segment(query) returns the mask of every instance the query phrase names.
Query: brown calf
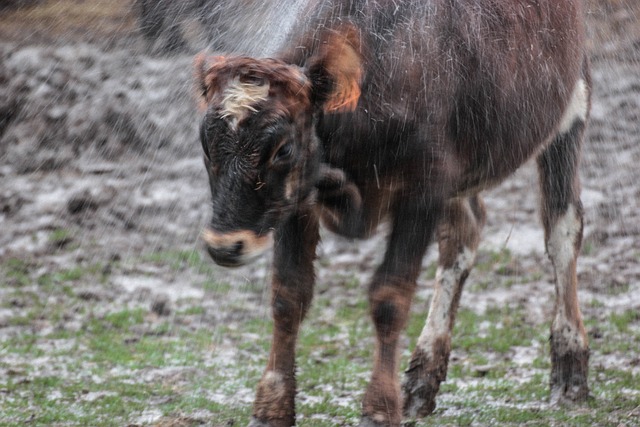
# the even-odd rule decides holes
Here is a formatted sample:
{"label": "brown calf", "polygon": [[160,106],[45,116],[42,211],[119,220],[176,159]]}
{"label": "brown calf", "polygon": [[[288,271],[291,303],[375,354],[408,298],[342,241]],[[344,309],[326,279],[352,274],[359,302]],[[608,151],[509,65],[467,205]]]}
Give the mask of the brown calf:
{"label": "brown calf", "polygon": [[[272,294],[274,327],[272,347],[266,369],[258,386],[251,426],[289,427],[295,423],[295,346],[298,330],[311,302],[314,280],[314,261],[320,221],[335,232],[351,237],[368,237],[385,218],[392,224],[385,255],[369,286],[370,311],[376,330],[375,366],[363,401],[361,426],[399,426],[402,416],[425,416],[435,409],[435,396],[446,374],[451,344],[451,333],[463,285],[473,264],[486,214],[478,192],[503,180],[532,156],[538,159],[546,249],[556,272],[556,305],[551,331],[551,401],[577,401],[587,398],[588,344],[577,300],[576,262],[582,239],[582,211],[577,170],[581,143],[590,104],[590,80],[585,54],[581,4],[578,0],[431,0],[409,1],[373,0],[310,1],[286,48],[277,59],[198,56],[196,70],[206,111],[200,131],[212,193],[213,219],[202,235],[212,258],[223,266],[241,265],[273,244],[275,249]],[[425,251],[434,234],[438,240],[440,259],[430,312],[405,376],[403,402],[398,378],[398,340],[404,328]]]}

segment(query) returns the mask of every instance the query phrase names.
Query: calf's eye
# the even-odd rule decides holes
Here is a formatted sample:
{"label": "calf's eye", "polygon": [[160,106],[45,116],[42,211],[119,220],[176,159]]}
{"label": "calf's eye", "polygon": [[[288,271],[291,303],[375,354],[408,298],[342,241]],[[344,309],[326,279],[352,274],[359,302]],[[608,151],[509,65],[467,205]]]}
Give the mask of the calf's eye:
{"label": "calf's eye", "polygon": [[287,143],[285,144],[284,144],[278,149],[273,158],[273,162],[279,162],[284,161],[290,158],[293,152],[293,148],[291,143]]}

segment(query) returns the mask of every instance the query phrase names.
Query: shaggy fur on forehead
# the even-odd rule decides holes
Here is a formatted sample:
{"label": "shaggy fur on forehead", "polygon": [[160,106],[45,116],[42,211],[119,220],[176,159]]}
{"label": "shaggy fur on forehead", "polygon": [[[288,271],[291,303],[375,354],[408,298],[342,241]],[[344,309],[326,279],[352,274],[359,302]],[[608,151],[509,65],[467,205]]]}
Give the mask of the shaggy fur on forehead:
{"label": "shaggy fur on forehead", "polygon": [[197,56],[195,60],[195,74],[201,102],[200,106],[203,111],[212,106],[234,131],[242,120],[257,111],[271,99],[284,113],[292,115],[311,106],[311,82],[300,67],[286,63],[280,60],[267,58],[257,59],[242,57],[231,57],[209,56],[204,53]]}
{"label": "shaggy fur on forehead", "polygon": [[229,119],[234,123],[239,122],[248,115],[248,113],[258,111],[255,107],[259,102],[264,101],[268,98],[270,86],[268,82],[261,84],[240,81],[236,76],[224,90],[221,105],[221,114],[222,118]]}

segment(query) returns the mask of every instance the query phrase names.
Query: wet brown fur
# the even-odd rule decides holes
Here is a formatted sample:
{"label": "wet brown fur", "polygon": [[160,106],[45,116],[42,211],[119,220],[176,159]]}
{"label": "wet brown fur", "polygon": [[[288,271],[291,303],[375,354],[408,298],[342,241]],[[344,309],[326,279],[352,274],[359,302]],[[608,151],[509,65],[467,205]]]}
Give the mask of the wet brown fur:
{"label": "wet brown fur", "polygon": [[[590,84],[585,54],[581,4],[576,0],[408,0],[400,3],[384,0],[310,0],[278,59],[200,56],[196,61],[196,76],[207,111],[201,136],[212,189],[214,215],[209,227],[217,233],[233,235],[248,228],[257,240],[273,229],[275,246],[272,300],[274,331],[268,365],[257,391],[252,425],[277,427],[295,424],[295,344],[299,326],[310,305],[314,279],[313,263],[321,218],[332,230],[349,237],[367,237],[381,221],[389,219],[391,227],[386,253],[369,286],[370,313],[377,334],[373,373],[363,400],[363,426],[400,426],[403,404],[397,377],[399,339],[406,323],[424,253],[434,234],[438,236],[441,270],[455,272],[450,304],[444,314],[448,330],[433,339],[431,350],[416,349],[405,377],[405,403],[418,417],[432,412],[440,382],[445,379],[451,344],[450,335],[465,280],[471,265],[457,265],[461,257],[474,256],[486,217],[478,192],[503,180],[530,158],[538,155],[543,223],[547,242],[558,222],[572,206],[582,222],[577,168],[584,123],[577,120],[570,132],[558,134],[560,123],[579,78]],[[588,349],[565,342],[565,335],[551,331],[552,391],[561,400],[582,400],[588,393],[586,382]],[[222,112],[224,89],[235,80],[252,84],[269,83],[269,98],[247,106],[240,122],[231,126]],[[582,234],[580,229],[573,245],[575,257],[565,271],[556,271],[568,283],[561,302],[576,331],[585,335],[577,300],[576,259]],[[216,261],[223,263],[244,252],[245,246],[234,238],[208,249]],[[282,389],[274,393],[272,379],[282,377]],[[263,135],[276,134],[274,142]],[[238,254],[228,248],[236,243]]]}

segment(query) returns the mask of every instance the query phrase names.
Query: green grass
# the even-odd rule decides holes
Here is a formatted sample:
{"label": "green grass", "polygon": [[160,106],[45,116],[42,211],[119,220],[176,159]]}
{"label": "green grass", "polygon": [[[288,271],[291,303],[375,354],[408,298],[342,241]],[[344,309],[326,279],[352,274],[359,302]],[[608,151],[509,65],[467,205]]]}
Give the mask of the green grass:
{"label": "green grass", "polygon": [[628,309],[620,313],[613,313],[610,318],[610,320],[614,326],[619,330],[617,331],[624,333],[629,332],[629,326],[635,323],[636,325],[640,324],[640,313],[636,310],[632,309]]}
{"label": "green grass", "polygon": [[[169,267],[173,272],[191,272],[206,293],[206,301],[178,302],[170,316],[159,316],[150,310],[149,304],[126,300],[113,305],[104,300],[84,299],[76,295],[76,287],[88,283],[109,284],[110,270],[95,262],[41,274],[36,261],[6,260],[0,265],[7,285],[1,307],[14,313],[3,326],[17,329],[11,334],[0,334],[0,404],[3,425],[116,426],[145,423],[142,416],[153,410],[153,423],[195,425],[213,421],[213,425],[246,425],[250,419],[252,393],[263,371],[268,355],[272,325],[266,310],[254,314],[228,298],[230,285],[206,279],[213,269],[206,259],[195,251],[174,251],[151,254],[122,264],[143,263]],[[591,340],[592,364],[590,373],[591,399],[583,405],[569,408],[550,407],[547,403],[550,362],[548,342],[549,323],[530,324],[525,308],[516,301],[503,305],[489,305],[482,313],[463,306],[458,312],[452,345],[455,357],[449,364],[448,378],[441,388],[435,414],[410,426],[580,426],[585,425],[616,426],[640,410],[640,379],[622,365],[606,365],[596,361],[609,354],[640,354],[640,316],[632,309],[607,314],[605,319],[587,318],[587,328],[599,327],[599,337]],[[347,297],[335,299],[336,291],[323,291],[321,286],[298,338],[297,376],[299,392],[297,410],[300,425],[320,427],[358,425],[361,400],[371,371],[374,343],[364,286],[352,276],[335,278]],[[403,342],[412,348],[423,327],[428,301],[417,300]],[[484,255],[486,270],[493,272],[512,262],[509,254],[503,252]],[[229,312],[242,308],[244,317],[230,316],[231,322],[216,323],[212,311]],[[527,359],[514,360],[514,348],[532,348]],[[586,305],[591,311],[607,309],[596,297]],[[263,295],[264,289],[247,285],[241,292]],[[509,276],[490,285],[508,288]],[[80,322],[70,329],[66,320],[76,316]],[[409,349],[403,349],[402,369],[408,362]],[[206,302],[220,301],[213,307]]]}
{"label": "green grass", "polygon": [[68,245],[73,239],[73,231],[61,228],[54,229],[49,235],[48,240],[50,245],[56,248],[62,248]]}
{"label": "green grass", "polygon": [[5,286],[11,286],[16,287],[27,286],[30,282],[29,271],[31,267],[28,261],[17,258],[10,258],[4,262],[0,269],[0,282]]}

